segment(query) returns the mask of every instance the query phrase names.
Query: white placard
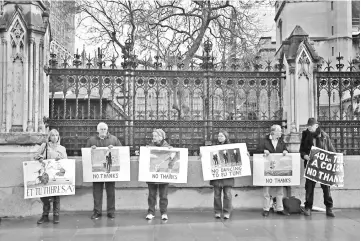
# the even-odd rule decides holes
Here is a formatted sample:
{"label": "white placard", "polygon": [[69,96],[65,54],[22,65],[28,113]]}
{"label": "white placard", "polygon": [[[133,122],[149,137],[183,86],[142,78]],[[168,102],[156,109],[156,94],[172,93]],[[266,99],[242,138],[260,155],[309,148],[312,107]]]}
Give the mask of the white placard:
{"label": "white placard", "polygon": [[94,149],[90,148],[82,148],[83,178],[83,182],[103,182],[126,181],[130,181],[130,153],[129,146],[125,146],[119,147],[118,146],[110,149],[107,147],[98,147]]}
{"label": "white placard", "polygon": [[285,186],[300,185],[300,157],[299,153],[289,153],[284,156],[282,153],[275,153],[267,156],[267,157],[263,154],[253,154],[253,185],[258,186]]}
{"label": "white placard", "polygon": [[236,144],[231,144],[208,146],[200,147],[202,166],[203,176],[204,180],[212,180],[228,178],[246,176],[250,176],[251,174],[250,162],[248,154],[247,147],[245,143],[234,143]]}
{"label": "white placard", "polygon": [[187,183],[188,159],[188,148],[179,148],[157,147],[140,147],[139,166],[139,181],[146,182],[153,182],[176,183]]}
{"label": "white placard", "polygon": [[75,159],[63,159],[56,161],[53,159],[47,159],[42,162],[36,161],[29,161],[23,162],[24,186],[24,199],[52,196],[73,195],[75,194]]}

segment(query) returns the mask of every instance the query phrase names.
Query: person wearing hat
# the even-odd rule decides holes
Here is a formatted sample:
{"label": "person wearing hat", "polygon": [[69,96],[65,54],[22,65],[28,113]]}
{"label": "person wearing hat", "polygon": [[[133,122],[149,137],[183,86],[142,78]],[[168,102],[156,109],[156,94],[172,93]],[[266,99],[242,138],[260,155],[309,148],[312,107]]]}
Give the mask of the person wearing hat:
{"label": "person wearing hat", "polygon": [[[225,219],[229,219],[231,214],[232,208],[232,188],[234,185],[234,178],[226,178],[224,179],[211,180],[209,185],[212,185],[214,189],[214,206],[215,218],[221,218],[222,210],[223,212],[223,218]],[[224,130],[220,130],[216,141],[216,145],[230,144],[229,136],[228,132]],[[223,192],[223,208],[222,205],[222,198],[221,200],[222,190]]]}
{"label": "person wearing hat", "polygon": [[[149,193],[148,194],[148,212],[146,216],[146,220],[150,220],[154,219],[155,215],[155,208],[157,196],[157,192],[159,189],[159,206],[161,214],[161,219],[164,220],[168,220],[167,210],[168,202],[168,189],[169,183],[147,182],[148,186]],[[153,138],[152,139],[152,143],[148,146],[167,147],[171,148],[171,147],[166,141],[166,136],[165,132],[161,129],[154,129],[152,134]]]}
{"label": "person wearing hat", "polygon": [[[270,129],[270,134],[265,136],[265,138],[261,140],[257,148],[257,153],[264,153],[265,156],[267,156],[271,153],[283,153],[285,156],[288,152],[286,145],[282,137],[282,129],[280,125],[272,125]],[[283,186],[276,187],[277,196],[276,197],[276,213],[282,215],[289,215],[289,213],[284,210],[283,205]],[[269,195],[270,186],[263,186],[263,194],[264,198],[263,203],[263,211],[262,215],[265,217],[269,216],[270,204],[270,193]]]}
{"label": "person wearing hat", "polygon": [[[311,147],[314,146],[322,149],[328,151],[335,152],[335,148],[334,148],[330,139],[329,135],[324,132],[319,126],[317,120],[314,118],[309,118],[307,124],[307,129],[302,132],[302,136],[300,148],[299,150],[301,157],[304,161],[304,167],[306,167],[308,161],[310,161],[310,156]],[[304,216],[310,216],[313,204],[314,194],[315,182],[306,178],[305,185],[306,194],[305,209]],[[330,217],[336,217],[332,211],[333,205],[333,200],[331,194],[330,187],[326,185],[320,184],[323,191],[324,203],[326,207],[326,215]]]}

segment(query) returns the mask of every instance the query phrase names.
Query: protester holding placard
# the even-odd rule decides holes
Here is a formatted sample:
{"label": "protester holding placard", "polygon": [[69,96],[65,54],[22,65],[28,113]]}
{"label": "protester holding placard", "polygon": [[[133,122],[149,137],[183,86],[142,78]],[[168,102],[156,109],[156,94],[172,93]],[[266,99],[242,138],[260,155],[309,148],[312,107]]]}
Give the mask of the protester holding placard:
{"label": "protester holding placard", "polygon": [[[223,179],[211,180],[210,183],[214,188],[214,206],[215,218],[221,218],[222,210],[224,219],[229,219],[232,209],[232,188],[234,185],[234,178],[227,178]],[[216,145],[230,144],[229,135],[225,130],[220,130],[218,136],[218,138],[216,142]],[[222,190],[223,192],[223,208],[222,205],[222,198],[221,200]],[[226,162],[226,157],[225,160]]]}
{"label": "protester holding placard", "polygon": [[[62,159],[67,159],[67,155],[66,150],[64,146],[60,145],[60,138],[59,133],[56,129],[52,129],[48,134],[47,141],[41,145],[34,158],[40,162],[47,159],[55,159],[55,161]],[[41,224],[45,222],[49,222],[49,216],[51,201],[53,201],[53,223],[57,224],[59,222],[60,200],[60,196],[54,196],[50,197],[42,197],[40,198],[43,204],[43,210],[42,217],[36,223]],[[49,174],[45,173],[38,177],[38,180],[49,179]],[[61,174],[61,167],[60,172]]]}
{"label": "protester holding placard", "polygon": [[[261,140],[259,144],[257,149],[257,153],[264,153],[265,156],[267,156],[271,153],[283,153],[285,156],[288,152],[286,145],[283,140],[282,135],[282,130],[280,125],[272,125],[270,129],[270,134],[265,136],[265,138]],[[290,215],[283,209],[283,186],[274,187],[277,193],[276,200],[276,213],[282,215]],[[270,204],[270,196],[269,192],[270,188],[269,186],[263,186],[263,194],[264,198],[263,203],[263,211],[262,215],[265,217],[269,216]]]}
{"label": "protester holding placard", "polygon": [[[93,182],[93,193],[94,205],[93,214],[90,219],[97,219],[101,217],[102,213],[102,206],[103,194],[104,184],[106,189],[107,197],[107,214],[108,218],[115,218],[115,182]],[[107,147],[110,149],[116,146],[122,146],[118,138],[112,135],[108,131],[108,126],[105,122],[100,122],[97,126],[98,135],[91,137],[87,142],[86,147],[90,147],[94,149],[98,147]]]}
{"label": "protester holding placard", "polygon": [[[161,214],[161,219],[164,220],[168,220],[167,210],[168,202],[168,189],[169,183],[147,182],[149,191],[148,196],[148,212],[146,216],[147,221],[148,220],[152,220],[155,216],[155,208],[157,196],[157,190],[159,190],[159,206]],[[153,136],[152,142],[149,146],[166,147],[171,147],[166,141],[166,136],[165,132],[161,129],[155,129],[152,134]],[[168,165],[173,165],[172,161],[170,161]]]}
{"label": "protester holding placard", "polygon": [[[316,119],[314,118],[309,118],[307,124],[307,129],[302,132],[302,136],[301,143],[299,151],[302,159],[304,159],[304,166],[306,169],[307,162],[310,161],[310,153],[312,146],[320,148],[327,151],[335,152],[335,148],[334,148],[328,135],[322,130],[320,128]],[[306,192],[305,211],[305,216],[310,216],[313,204],[314,194],[314,190],[316,182],[306,178],[305,187]],[[336,217],[332,211],[333,205],[333,200],[331,196],[330,186],[320,184],[323,191],[324,201],[326,208],[326,215],[330,217]]]}

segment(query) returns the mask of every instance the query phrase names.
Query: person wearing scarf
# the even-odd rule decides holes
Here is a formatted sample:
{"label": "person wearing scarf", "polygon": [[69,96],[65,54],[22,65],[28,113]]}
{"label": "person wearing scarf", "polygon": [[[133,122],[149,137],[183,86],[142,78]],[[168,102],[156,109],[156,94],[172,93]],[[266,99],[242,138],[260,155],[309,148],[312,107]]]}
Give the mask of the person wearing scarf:
{"label": "person wearing scarf", "polygon": [[[161,214],[161,219],[164,220],[168,220],[167,210],[168,202],[168,189],[169,183],[167,183],[147,182],[148,186],[149,193],[148,194],[148,212],[145,219],[150,220],[154,219],[155,215],[155,208],[157,196],[157,190],[159,190],[159,206]],[[164,147],[168,147],[171,148],[171,147],[166,141],[166,136],[165,132],[161,129],[154,129],[152,135],[153,136],[152,143],[151,142],[150,146]]]}
{"label": "person wearing scarf", "polygon": [[[234,178],[224,178],[226,179],[222,179],[212,180],[210,181],[210,185],[212,185],[214,190],[214,206],[215,218],[221,218],[222,210],[224,219],[229,219],[231,214],[232,208],[232,188],[234,185]],[[216,145],[230,144],[229,136],[228,132],[224,130],[220,130],[216,141]],[[221,200],[222,190],[223,192],[223,207],[222,204],[222,198]]]}
{"label": "person wearing scarf", "polygon": [[[271,153],[283,153],[283,155],[287,155],[288,151],[282,137],[282,129],[280,125],[272,125],[270,129],[270,134],[265,136],[260,142],[257,148],[256,153],[263,153],[266,157]],[[284,210],[283,205],[283,186],[278,186],[280,187],[275,187],[277,195],[276,198],[276,213],[282,215],[289,215],[289,213]],[[262,215],[265,217],[269,217],[270,203],[270,193],[269,195],[270,186],[263,186],[263,211]]]}
{"label": "person wearing scarf", "polygon": [[[307,129],[302,132],[301,144],[299,150],[301,157],[304,161],[304,166],[306,169],[307,162],[310,161],[310,153],[312,146],[314,146],[330,152],[337,152],[333,146],[329,136],[320,128],[316,119],[314,118],[309,118],[307,124]],[[310,216],[313,205],[314,195],[315,182],[306,178],[305,183],[306,196],[305,207],[305,216]],[[335,217],[335,216],[332,210],[333,206],[333,200],[331,196],[330,186],[320,184],[323,191],[324,203],[326,207],[326,215],[330,217]]]}
{"label": "person wearing scarf", "polygon": [[[43,164],[43,160],[50,159],[54,159],[57,161],[61,159],[67,159],[67,155],[66,150],[64,146],[60,145],[60,138],[59,133],[56,129],[52,129],[48,134],[47,142],[43,143],[40,147],[35,156],[34,159],[37,160]],[[51,201],[53,201],[53,223],[55,224],[59,223],[60,200],[60,196],[54,196],[52,197],[42,197],[40,198],[43,204],[43,210],[42,217],[37,221],[38,225],[46,222],[49,222],[49,216]]]}

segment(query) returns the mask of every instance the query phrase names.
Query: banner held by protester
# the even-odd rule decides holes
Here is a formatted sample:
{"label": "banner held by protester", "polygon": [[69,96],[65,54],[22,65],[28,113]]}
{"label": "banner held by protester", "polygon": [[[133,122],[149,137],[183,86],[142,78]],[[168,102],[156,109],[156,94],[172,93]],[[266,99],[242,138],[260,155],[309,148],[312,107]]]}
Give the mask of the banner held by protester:
{"label": "banner held by protester", "polygon": [[343,187],[344,183],[344,168],[343,153],[336,153],[327,151],[313,146],[311,150],[310,157],[310,162],[309,160],[305,169],[304,177],[305,177],[313,181],[318,182],[325,185],[339,187]]}

